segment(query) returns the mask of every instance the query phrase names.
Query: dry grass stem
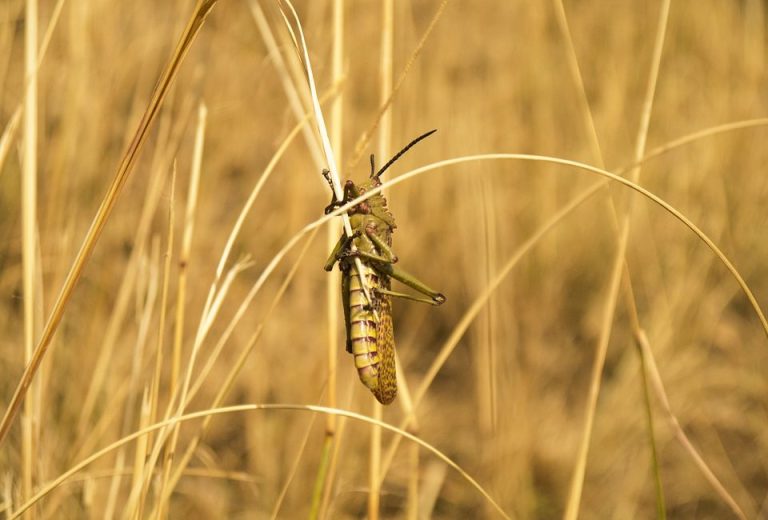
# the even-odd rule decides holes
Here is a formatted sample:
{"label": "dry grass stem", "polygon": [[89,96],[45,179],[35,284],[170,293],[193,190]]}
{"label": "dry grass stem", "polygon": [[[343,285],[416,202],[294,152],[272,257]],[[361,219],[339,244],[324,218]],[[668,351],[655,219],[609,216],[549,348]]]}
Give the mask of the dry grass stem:
{"label": "dry grass stem", "polygon": [[[707,4],[627,3],[621,9],[596,1],[460,3],[443,0],[356,2],[337,0],[113,2],[14,0],[0,3],[0,373],[0,515],[4,518],[409,518],[488,516],[520,518],[754,518],[768,511],[763,478],[768,472],[767,402],[766,229],[768,104],[765,92],[768,5],[759,0]],[[379,406],[361,383],[354,357],[345,352],[341,270],[326,273],[323,261],[352,226],[380,192],[395,220],[393,269],[447,295],[439,309],[398,298],[392,305],[398,398],[391,406]],[[330,190],[338,199],[348,178],[358,184],[369,175],[360,158],[373,153],[382,167],[393,148],[430,128],[440,132],[398,160],[377,188],[325,215]],[[393,276],[392,292],[415,295]]]}

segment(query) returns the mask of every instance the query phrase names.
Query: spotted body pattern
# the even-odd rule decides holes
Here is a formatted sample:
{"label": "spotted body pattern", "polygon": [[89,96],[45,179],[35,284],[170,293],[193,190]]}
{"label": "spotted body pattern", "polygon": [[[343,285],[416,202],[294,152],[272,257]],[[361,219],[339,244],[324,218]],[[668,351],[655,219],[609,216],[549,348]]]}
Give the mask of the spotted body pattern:
{"label": "spotted body pattern", "polygon": [[342,290],[347,326],[347,351],[354,355],[354,363],[363,384],[372,391],[377,400],[386,405],[395,399],[397,388],[394,348],[394,336],[390,296],[381,293],[380,289],[389,289],[390,285],[388,277],[380,275],[368,264],[363,264],[363,274],[367,282],[368,288],[372,295],[373,305],[369,304],[362,287],[357,269],[352,261],[341,269],[348,269],[343,276]]}
{"label": "spotted body pattern", "polygon": [[[338,260],[342,275],[342,292],[347,336],[346,351],[354,355],[354,363],[361,381],[383,405],[391,403],[397,395],[394,333],[393,329],[391,297],[400,297],[437,305],[445,302],[445,297],[394,265],[398,260],[391,250],[393,232],[396,226],[393,215],[389,212],[385,197],[378,193],[352,207],[347,212],[353,232],[352,236],[342,235],[325,265],[325,269],[330,271]],[[340,201],[334,196],[325,213],[362,195],[381,184],[379,177],[391,164],[417,142],[431,134],[431,131],[414,140],[376,173],[371,155],[371,174],[369,180],[358,185],[348,180],[344,186],[344,198]],[[391,291],[391,278],[397,279],[430,298],[421,298]],[[360,281],[364,280],[370,296],[370,302]],[[362,272],[358,270],[355,258],[361,259]],[[330,175],[324,171],[327,181],[331,183]]]}

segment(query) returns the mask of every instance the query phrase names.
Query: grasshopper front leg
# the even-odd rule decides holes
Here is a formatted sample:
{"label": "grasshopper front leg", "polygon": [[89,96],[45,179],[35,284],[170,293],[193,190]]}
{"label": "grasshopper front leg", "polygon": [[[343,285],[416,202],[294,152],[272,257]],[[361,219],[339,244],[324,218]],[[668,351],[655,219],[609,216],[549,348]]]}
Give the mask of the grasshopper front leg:
{"label": "grasshopper front leg", "polygon": [[[339,258],[344,257],[357,257],[380,263],[389,264],[393,264],[398,262],[398,258],[391,249],[376,233],[373,229],[366,228],[365,234],[382,254],[377,254],[359,250],[353,251],[345,251],[339,254]],[[359,231],[356,236],[360,236]]]}
{"label": "grasshopper front leg", "polygon": [[342,235],[332,251],[324,266],[325,270],[330,272],[333,268],[334,265],[339,258],[339,256],[346,245],[349,243],[350,239],[342,234]]}

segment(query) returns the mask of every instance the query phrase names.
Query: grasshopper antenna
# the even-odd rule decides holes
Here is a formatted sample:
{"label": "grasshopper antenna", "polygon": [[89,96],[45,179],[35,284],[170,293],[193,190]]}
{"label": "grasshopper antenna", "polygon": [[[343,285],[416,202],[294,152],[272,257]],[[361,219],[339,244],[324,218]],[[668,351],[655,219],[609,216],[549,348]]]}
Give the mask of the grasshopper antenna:
{"label": "grasshopper antenna", "polygon": [[[412,147],[419,142],[432,134],[438,130],[434,129],[429,131],[413,140],[407,145],[399,152],[395,155],[375,174],[371,173],[371,178],[377,178],[384,173],[385,170],[395,162]],[[373,173],[373,155],[371,156],[372,168]]]}
{"label": "grasshopper antenna", "polygon": [[374,154],[371,154],[370,157],[370,163],[371,169],[370,178],[374,178],[378,175],[375,174],[375,168],[374,164],[375,164]]}

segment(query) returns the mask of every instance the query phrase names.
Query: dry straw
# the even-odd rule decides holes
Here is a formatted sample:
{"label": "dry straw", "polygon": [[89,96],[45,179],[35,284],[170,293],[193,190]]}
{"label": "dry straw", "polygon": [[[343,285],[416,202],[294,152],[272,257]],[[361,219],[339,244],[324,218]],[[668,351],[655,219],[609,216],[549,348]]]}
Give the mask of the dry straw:
{"label": "dry straw", "polygon": [[[332,86],[326,96],[317,96],[303,33],[291,5],[295,42],[303,59],[285,59],[256,0],[248,1],[298,122],[282,142],[250,194],[227,239],[193,335],[191,356],[184,366],[185,311],[185,268],[180,269],[174,354],[169,355],[162,339],[167,320],[174,240],[176,171],[174,163],[164,262],[158,240],[150,241],[147,229],[165,182],[165,169],[157,166],[169,159],[166,152],[157,152],[150,183],[132,255],[107,330],[116,337],[134,290],[137,295],[137,336],[129,374],[110,401],[123,404],[92,422],[116,341],[110,339],[100,355],[80,420],[78,446],[70,460],[80,461],[34,493],[34,432],[25,425],[21,440],[24,461],[18,473],[23,504],[15,510],[9,482],[1,505],[16,519],[45,496],[50,496],[44,516],[51,516],[68,494],[52,492],[104,455],[115,455],[112,471],[95,471],[83,479],[111,478],[103,512],[107,515],[120,509],[120,493],[128,489],[127,517],[161,516],[167,513],[171,496],[183,476],[194,474],[252,482],[242,474],[190,469],[190,464],[209,431],[213,418],[221,414],[282,409],[313,412],[291,464],[285,464],[285,477],[272,510],[272,517],[282,516],[290,485],[303,474],[299,462],[308,444],[317,412],[326,416],[325,435],[313,495],[302,491],[314,517],[328,517],[339,492],[336,473],[346,420],[362,421],[371,435],[368,496],[368,518],[378,516],[380,488],[392,466],[401,438],[409,439],[406,512],[410,518],[433,510],[448,464],[481,493],[487,506],[506,518],[499,490],[488,483],[488,491],[461,468],[419,437],[417,418],[437,377],[483,309],[495,307],[492,296],[522,259],[574,211],[609,184],[619,183],[662,207],[705,243],[736,280],[768,336],[768,323],[751,289],[733,263],[689,216],[638,183],[640,166],[655,157],[710,136],[768,125],[768,118],[739,121],[701,130],[645,152],[670,3],[662,3],[631,164],[621,170],[607,171],[564,6],[557,0],[555,13],[568,50],[568,68],[578,96],[582,128],[597,167],[549,156],[499,153],[461,156],[416,169],[308,224],[291,237],[265,266],[210,349],[203,349],[240,273],[252,264],[247,257],[230,262],[235,242],[262,189],[295,137],[302,131],[316,163],[331,165],[337,198],[341,190],[333,152],[341,158],[344,11],[341,1],[334,2],[334,28]],[[486,265],[481,290],[457,320],[413,392],[404,386],[399,396],[402,411],[397,428],[382,422],[378,404],[371,418],[340,409],[336,402],[336,377],[338,288],[331,279],[328,285],[328,377],[316,380],[331,406],[260,404],[221,408],[291,281],[319,228],[335,220],[346,220],[347,209],[378,192],[431,171],[446,175],[469,163],[498,164],[509,160],[562,166],[558,172],[583,171],[603,177],[563,205],[506,258]],[[565,518],[577,518],[588,489],[584,482],[599,393],[604,392],[603,369],[622,282],[630,327],[640,358],[647,419],[646,435],[652,446],[658,518],[667,515],[660,468],[657,462],[651,396],[659,403],[660,418],[709,485],[738,518],[753,513],[747,500],[740,506],[727,488],[744,493],[745,486],[719,477],[686,434],[673,409],[638,312],[626,259],[634,196],[618,210],[606,196],[616,232],[607,294],[600,304],[602,316],[578,452],[572,470]],[[29,357],[26,371],[0,425],[0,442],[5,438],[22,401],[32,408],[34,391],[27,391],[47,351],[70,296],[140,150],[180,62],[215,1],[200,1],[168,66],[62,288],[42,335],[29,333],[35,323],[34,298],[25,298],[25,338]],[[302,248],[274,294],[270,294],[267,310],[222,376],[217,374],[215,395],[204,412],[187,413],[193,398],[203,395],[225,348],[254,300],[294,246],[302,241]],[[379,116],[362,139],[366,147],[375,126],[380,125],[379,155],[387,155],[392,122],[390,109],[398,89],[446,5],[444,0],[392,89],[393,2],[382,2],[382,51],[380,78]],[[35,139],[34,106],[24,110],[24,293],[35,294],[36,248],[34,171]],[[33,101],[37,71],[64,1],[58,0],[40,50],[27,49],[26,103]],[[0,140],[0,166],[4,162],[22,120],[20,106],[11,115]],[[189,258],[195,194],[188,195],[182,265]],[[148,325],[158,299],[160,304],[156,360],[150,358]],[[109,433],[109,422],[118,420],[120,440],[92,454],[95,445]],[[199,179],[205,116],[199,124],[193,166]],[[203,419],[183,445],[178,434],[181,421]],[[330,136],[323,126],[321,104],[333,96]],[[170,396],[161,391],[163,367],[174,365]],[[382,430],[395,434],[382,456],[379,434]],[[440,460],[420,464],[419,448],[426,448]],[[181,133],[183,122],[163,128],[158,133]],[[492,379],[495,362],[477,357]],[[323,149],[308,123],[316,117]],[[492,411],[483,431],[494,431],[496,413]],[[494,381],[480,400],[494,402]],[[135,375],[144,368],[149,375],[143,388]],[[490,206],[482,208],[489,220],[496,214]],[[30,337],[41,337],[33,350]],[[128,444],[137,441],[132,456]],[[41,411],[28,408],[30,417]],[[495,247],[486,244],[489,257]],[[163,140],[157,150],[169,147]],[[339,232],[329,231],[329,241]]]}

